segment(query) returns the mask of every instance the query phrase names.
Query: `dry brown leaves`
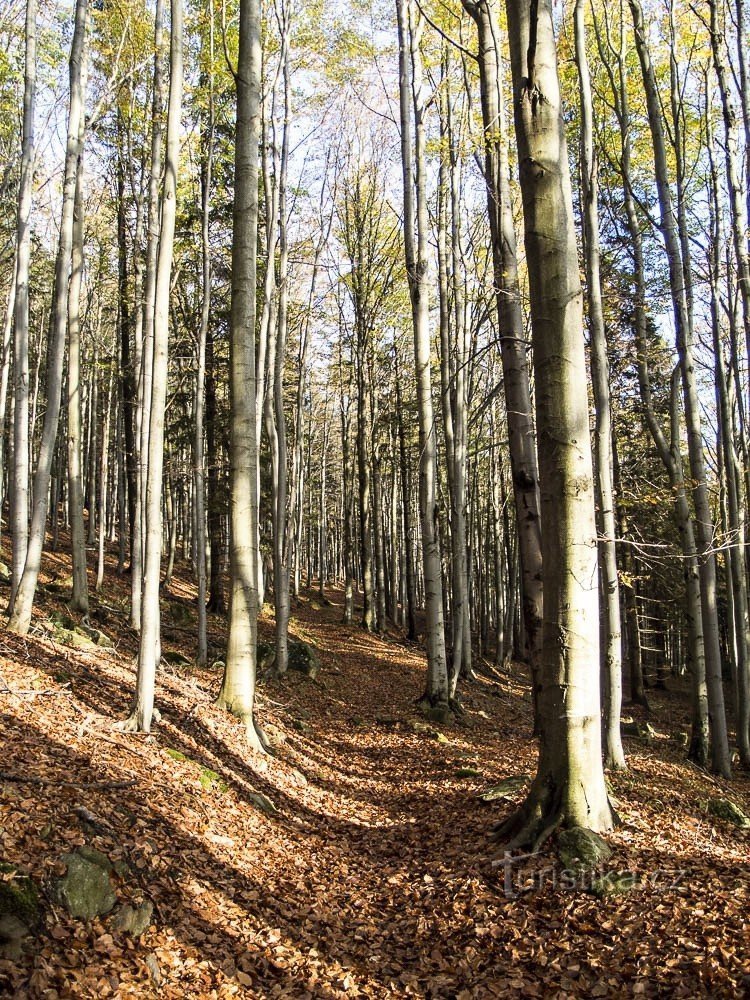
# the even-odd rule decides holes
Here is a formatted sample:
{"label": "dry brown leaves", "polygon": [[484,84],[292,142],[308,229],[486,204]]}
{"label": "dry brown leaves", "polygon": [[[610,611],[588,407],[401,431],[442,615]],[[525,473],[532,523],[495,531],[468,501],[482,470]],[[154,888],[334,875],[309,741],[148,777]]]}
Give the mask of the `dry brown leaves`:
{"label": "dry brown leaves", "polygon": [[[630,744],[629,772],[611,776],[623,823],[610,839],[615,852],[608,868],[633,870],[641,884],[627,896],[600,902],[583,888],[561,884],[551,853],[493,869],[488,829],[509,803],[481,804],[475,792],[511,774],[534,771],[535,746],[529,735],[530,707],[522,680],[483,678],[466,689],[466,714],[459,725],[444,729],[448,744],[411,729],[424,670],[422,653],[394,636],[381,640],[340,624],[341,606],[313,607],[304,599],[295,613],[293,631],[317,646],[324,666],[317,683],[293,674],[259,690],[260,719],[286,737],[275,758],[259,758],[248,750],[235,723],[212,707],[220,676],[214,671],[163,668],[157,699],[164,718],[150,737],[114,733],[111,723],[125,712],[133,682],[134,637],[125,627],[125,586],[109,586],[102,627],[117,641],[117,649],[86,654],[58,646],[41,625],[60,598],[42,595],[34,632],[26,641],[0,633],[0,699],[4,771],[79,783],[139,779],[133,788],[106,790],[2,782],[1,859],[22,866],[44,887],[61,870],[60,855],[85,842],[130,866],[115,886],[120,902],[154,901],[154,923],[137,942],[115,930],[109,917],[82,924],[45,900],[43,927],[21,963],[0,962],[0,989],[20,997],[408,997],[441,998],[609,996],[743,996],[748,985],[749,896],[748,835],[706,815],[705,800],[725,793],[748,809],[748,778],[719,782],[686,764],[665,735],[683,719],[684,699],[664,695],[654,714],[656,730],[666,733],[650,745]],[[173,602],[194,616],[190,586],[183,580],[177,595],[163,597],[167,624]],[[191,632],[166,627],[166,645],[191,655]],[[268,816],[256,805],[257,792],[269,797],[279,812]],[[223,623],[216,618],[212,638],[219,654]]]}

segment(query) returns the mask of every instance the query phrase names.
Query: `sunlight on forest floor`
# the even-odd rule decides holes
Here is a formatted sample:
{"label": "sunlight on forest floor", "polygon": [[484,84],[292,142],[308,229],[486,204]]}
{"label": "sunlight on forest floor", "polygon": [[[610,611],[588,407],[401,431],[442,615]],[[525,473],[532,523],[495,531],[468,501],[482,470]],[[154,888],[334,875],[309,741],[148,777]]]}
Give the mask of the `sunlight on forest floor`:
{"label": "sunlight on forest floor", "polygon": [[[20,997],[301,997],[405,996],[445,998],[664,995],[689,997],[742,995],[748,975],[748,832],[707,815],[707,798],[725,794],[748,810],[749,780],[719,781],[686,763],[674,733],[688,727],[687,700],[682,691],[654,692],[653,741],[627,740],[629,772],[609,775],[622,824],[609,838],[614,851],[606,870],[634,872],[640,883],[627,895],[599,901],[583,885],[564,883],[551,853],[493,866],[502,851],[488,839],[489,828],[512,806],[507,800],[484,804],[476,795],[512,775],[534,773],[528,683],[489,671],[464,689],[465,714],[454,727],[424,726],[414,704],[423,687],[422,651],[392,635],[382,639],[341,624],[340,595],[324,608],[309,594],[293,611],[292,633],[316,644],[323,667],[316,682],[294,673],[259,688],[259,716],[277,745],[277,756],[260,758],[245,747],[238,724],[213,707],[220,670],[163,664],[156,698],[163,717],[150,737],[116,734],[111,723],[126,713],[134,676],[135,634],[126,627],[127,579],[114,577],[88,618],[115,642],[112,649],[75,650],[55,640],[50,614],[65,611],[65,594],[48,585],[65,577],[66,560],[50,555],[30,637],[0,635],[3,722],[2,859],[29,873],[42,888],[42,922],[21,960],[0,960],[0,989]],[[118,864],[112,878],[117,904],[112,914],[87,922],[70,918],[48,889],[64,869],[61,856],[87,843]],[[196,612],[192,587],[183,577],[163,597],[163,649],[191,657]],[[115,928],[119,909],[152,900],[151,925],[136,940]],[[222,656],[224,622],[210,618],[213,660]],[[125,789],[90,788],[88,784],[132,781]],[[260,634],[270,638],[272,620],[264,613]]]}

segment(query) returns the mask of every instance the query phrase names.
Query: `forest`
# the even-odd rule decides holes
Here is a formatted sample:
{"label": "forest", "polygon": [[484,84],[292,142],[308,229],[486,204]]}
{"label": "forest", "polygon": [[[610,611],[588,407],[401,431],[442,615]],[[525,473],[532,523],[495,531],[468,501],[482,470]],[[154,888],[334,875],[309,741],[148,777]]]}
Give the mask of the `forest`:
{"label": "forest", "polygon": [[750,14],[737,0],[195,0],[0,0],[0,994],[24,998],[105,997],[228,998],[743,997],[750,988],[750,430]]}

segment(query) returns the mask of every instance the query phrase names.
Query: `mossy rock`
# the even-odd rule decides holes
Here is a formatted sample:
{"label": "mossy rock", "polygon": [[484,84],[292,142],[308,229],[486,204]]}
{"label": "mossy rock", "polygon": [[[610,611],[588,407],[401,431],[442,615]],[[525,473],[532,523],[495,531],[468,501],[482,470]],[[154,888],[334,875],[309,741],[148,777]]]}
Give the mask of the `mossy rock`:
{"label": "mossy rock", "polygon": [[270,670],[274,665],[276,658],[275,647],[271,644],[264,641],[259,641],[256,650],[256,664],[258,672],[264,673]]}
{"label": "mossy rock", "polygon": [[17,873],[15,866],[3,863],[0,867],[0,874],[6,877],[0,878],[0,918],[7,917],[14,917],[29,928],[36,925],[40,916],[38,892],[35,884],[30,877]]}
{"label": "mossy rock", "polygon": [[66,593],[73,590],[73,578],[71,574],[54,580],[49,583],[47,589],[57,593]]}
{"label": "mossy rock", "polygon": [[626,895],[638,884],[637,876],[629,871],[618,872],[612,871],[593,881],[591,885],[591,892],[599,899],[613,898]]}
{"label": "mossy rock", "polygon": [[61,860],[67,865],[66,875],[55,883],[55,893],[58,900],[74,918],[89,920],[110,912],[116,903],[116,899],[110,878],[112,866],[105,854],[88,847],[82,847],[73,853],[64,855]]}
{"label": "mossy rock", "polygon": [[218,773],[209,768],[203,768],[200,775],[199,779],[201,786],[204,790],[216,790],[222,794],[226,792],[229,786],[221,777]]}
{"label": "mossy rock", "polygon": [[138,906],[125,905],[118,910],[113,919],[113,924],[116,929],[138,939],[151,925],[154,907],[150,901],[146,900]]}
{"label": "mossy rock", "polygon": [[687,731],[675,731],[670,734],[670,740],[675,743],[683,747],[688,747],[689,737]]}
{"label": "mossy rock", "polygon": [[480,793],[478,797],[485,802],[491,802],[502,799],[510,799],[530,781],[530,776],[527,774],[510,776],[494,786]]}
{"label": "mossy rock", "polygon": [[165,753],[174,760],[179,762],[183,762],[188,760],[187,756],[182,752],[172,748],[165,748]]}
{"label": "mossy rock", "polygon": [[291,724],[294,729],[301,733],[308,733],[312,731],[311,727],[308,723],[301,719],[296,718],[291,720]]}
{"label": "mossy rock", "polygon": [[708,810],[709,814],[729,822],[742,829],[750,828],[750,819],[738,805],[726,798],[719,797],[710,799],[708,803]]}
{"label": "mossy rock", "polygon": [[54,635],[56,641],[75,649],[86,650],[92,650],[97,648],[97,644],[87,635],[76,627],[76,629],[56,628]]}
{"label": "mossy rock", "polygon": [[557,843],[559,856],[566,869],[592,868],[611,857],[612,852],[606,841],[595,832],[585,828],[573,827],[560,832]]}
{"label": "mossy rock", "polygon": [[308,643],[302,642],[293,642],[289,644],[288,655],[288,669],[303,673],[311,679],[315,679],[320,671],[321,667],[320,660],[315,650]]}
{"label": "mossy rock", "polygon": [[6,564],[0,560],[0,583],[9,584],[11,581],[11,571],[10,567]]}

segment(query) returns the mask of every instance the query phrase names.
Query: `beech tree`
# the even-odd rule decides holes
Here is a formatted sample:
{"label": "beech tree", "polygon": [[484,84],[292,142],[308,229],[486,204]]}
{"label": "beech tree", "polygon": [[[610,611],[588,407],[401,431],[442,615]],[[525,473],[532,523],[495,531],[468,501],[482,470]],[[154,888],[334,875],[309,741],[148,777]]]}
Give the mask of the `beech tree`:
{"label": "beech tree", "polygon": [[602,762],[598,671],[599,665],[599,619],[597,550],[591,448],[589,439],[582,306],[566,140],[558,80],[556,47],[550,3],[539,0],[535,23],[529,5],[510,0],[506,4],[513,83],[515,126],[523,204],[532,327],[540,481],[544,607],[539,699],[540,753],[537,773],[525,802],[497,831],[516,845],[535,844],[560,823],[601,832],[611,829],[614,821],[605,786]]}

